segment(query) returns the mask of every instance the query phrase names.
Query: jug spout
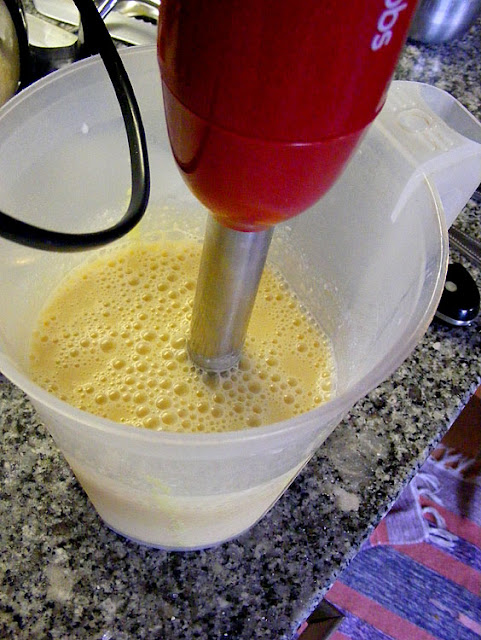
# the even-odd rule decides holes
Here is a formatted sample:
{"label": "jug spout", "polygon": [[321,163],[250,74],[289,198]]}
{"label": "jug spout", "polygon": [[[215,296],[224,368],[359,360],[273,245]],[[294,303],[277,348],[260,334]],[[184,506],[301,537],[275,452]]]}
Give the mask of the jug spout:
{"label": "jug spout", "polygon": [[375,122],[397,157],[396,168],[405,173],[405,184],[392,211],[392,220],[396,219],[413,190],[420,180],[426,180],[441,202],[448,229],[481,182],[481,125],[472,114],[451,95],[433,86],[409,81],[396,81],[391,84],[385,106]]}

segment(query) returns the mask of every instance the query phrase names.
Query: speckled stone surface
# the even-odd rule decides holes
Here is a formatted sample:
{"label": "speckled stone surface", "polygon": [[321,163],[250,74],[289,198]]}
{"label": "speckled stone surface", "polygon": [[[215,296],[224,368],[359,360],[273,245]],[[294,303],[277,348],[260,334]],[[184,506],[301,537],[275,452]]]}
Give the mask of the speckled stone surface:
{"label": "speckled stone surface", "polygon": [[[24,395],[0,377],[1,476],[0,527],[0,637],[9,639],[170,640],[178,639],[291,640],[299,624],[310,614],[330,585],[462,409],[481,380],[480,320],[468,329],[452,329],[433,324],[413,354],[393,376],[356,405],[277,504],[258,525],[237,540],[208,551],[177,553],[148,549],[120,538],[102,524]],[[481,26],[479,22],[463,40],[438,47],[407,44],[396,77],[430,82],[449,91],[481,119]],[[480,206],[471,201],[455,224],[481,239]],[[481,272],[463,260],[481,287]]]}

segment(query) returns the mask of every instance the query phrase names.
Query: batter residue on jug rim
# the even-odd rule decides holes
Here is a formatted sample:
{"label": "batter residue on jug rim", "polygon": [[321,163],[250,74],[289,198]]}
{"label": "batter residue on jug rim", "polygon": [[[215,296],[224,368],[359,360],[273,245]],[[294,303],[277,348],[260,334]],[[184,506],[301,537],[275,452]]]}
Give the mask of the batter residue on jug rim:
{"label": "batter residue on jug rim", "polygon": [[333,373],[333,358],[328,340],[302,306],[285,281],[268,266],[265,270],[250,323],[242,359],[238,367],[224,374],[208,375],[193,366],[185,349],[202,246],[192,239],[171,241],[135,242],[78,267],[61,282],[39,317],[32,339],[30,360],[32,377],[39,385],[78,408],[120,422],[156,430],[195,432],[231,431],[273,423],[309,411],[330,398]]}

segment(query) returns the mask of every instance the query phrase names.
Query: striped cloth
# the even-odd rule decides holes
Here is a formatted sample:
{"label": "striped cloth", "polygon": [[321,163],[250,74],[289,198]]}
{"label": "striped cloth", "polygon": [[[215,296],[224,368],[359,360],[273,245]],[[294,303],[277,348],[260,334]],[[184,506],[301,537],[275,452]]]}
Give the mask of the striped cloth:
{"label": "striped cloth", "polygon": [[345,617],[329,640],[481,640],[481,473],[468,477],[473,462],[442,446],[430,457],[358,554],[328,592],[326,599],[341,611]]}

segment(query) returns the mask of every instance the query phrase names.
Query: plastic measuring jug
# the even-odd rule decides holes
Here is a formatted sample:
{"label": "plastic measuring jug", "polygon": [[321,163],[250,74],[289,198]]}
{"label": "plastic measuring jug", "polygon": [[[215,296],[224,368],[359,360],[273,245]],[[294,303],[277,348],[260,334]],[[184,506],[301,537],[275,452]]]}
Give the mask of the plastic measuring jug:
{"label": "plastic measuring jug", "polygon": [[[337,382],[333,399],[319,408],[285,422],[221,434],[200,434],[156,432],[115,423],[75,409],[37,386],[29,377],[28,356],[30,336],[47,297],[68,270],[108,247],[85,254],[45,253],[0,239],[0,369],[28,395],[101,517],[110,527],[128,537],[153,546],[180,549],[203,548],[237,536],[255,523],[273,504],[355,402],[391,374],[411,352],[428,327],[442,293],[448,258],[447,228],[481,180],[481,126],[454,98],[429,86],[393,82],[385,108],[370,129],[340,180],[321,201],[303,214],[276,229],[268,260],[275,264],[329,336],[335,354]],[[117,219],[127,200],[130,183],[128,152],[121,116],[101,62],[94,57],[45,78],[10,101],[0,112],[0,207],[27,221],[66,231],[91,231]],[[172,160],[161,109],[162,99],[154,48],[135,48],[121,53],[138,99],[147,134],[152,170],[152,192],[149,207],[140,225],[132,232],[135,239],[161,234],[174,238],[186,234],[202,237],[206,212],[186,188]]]}

